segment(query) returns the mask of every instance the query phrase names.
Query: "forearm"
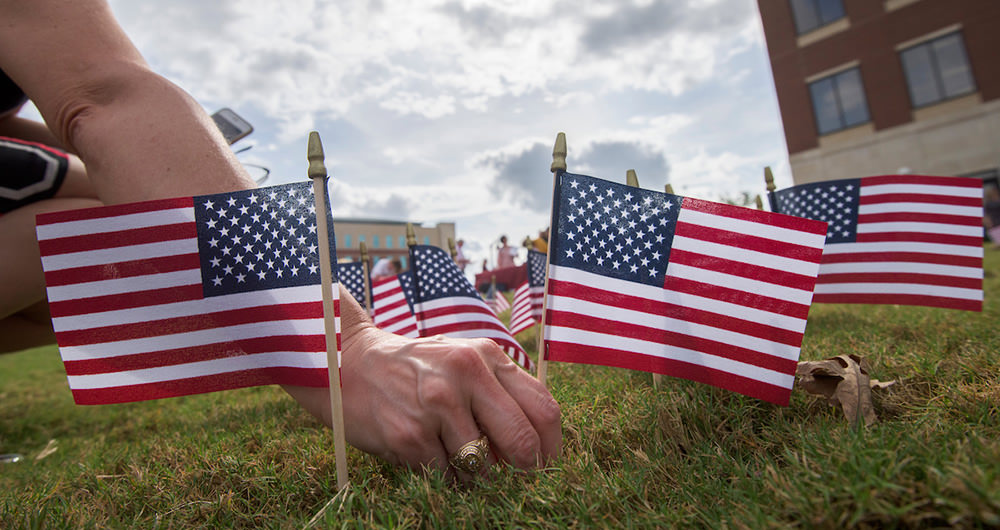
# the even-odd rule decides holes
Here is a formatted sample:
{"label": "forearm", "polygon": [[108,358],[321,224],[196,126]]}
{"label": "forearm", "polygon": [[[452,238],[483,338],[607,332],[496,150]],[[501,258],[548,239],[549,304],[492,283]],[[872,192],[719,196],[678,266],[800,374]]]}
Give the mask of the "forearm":
{"label": "forearm", "polygon": [[67,150],[64,146],[47,127],[45,124],[32,120],[21,118],[16,116],[12,116],[5,119],[0,119],[0,136],[4,136],[39,143],[60,149]]}

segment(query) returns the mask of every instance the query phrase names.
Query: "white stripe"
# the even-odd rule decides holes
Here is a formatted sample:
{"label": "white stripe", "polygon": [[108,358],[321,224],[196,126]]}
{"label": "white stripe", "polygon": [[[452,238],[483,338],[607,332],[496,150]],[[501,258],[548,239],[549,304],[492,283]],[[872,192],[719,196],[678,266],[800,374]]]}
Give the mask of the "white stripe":
{"label": "white stripe", "polygon": [[[321,290],[317,284],[233,294],[189,301],[71,316],[52,318],[53,327],[56,332],[77,330],[174,318],[253,307],[268,306],[321,300]],[[333,290],[334,298],[338,297],[338,290]]]}
{"label": "white stripe", "polygon": [[898,232],[943,234],[978,237],[982,237],[982,226],[971,226],[937,223],[909,222],[877,222],[875,223],[859,223],[857,227],[858,233],[894,233]]}
{"label": "white stripe", "polygon": [[886,194],[921,194],[933,196],[944,196],[978,198],[982,198],[983,194],[982,188],[976,187],[918,184],[878,184],[880,185],[862,184],[860,192],[861,196],[870,196]]}
{"label": "white stripe", "polygon": [[199,346],[237,340],[283,335],[325,335],[324,319],[320,317],[306,320],[287,320],[246,324],[151,337],[77,346],[60,347],[60,352],[64,361],[104,358]]}
{"label": "white stripe", "polygon": [[[808,276],[814,275],[818,264],[795,259],[732,246],[679,236],[674,236],[672,248],[720,258],[751,265],[755,265]],[[818,250],[822,245],[814,247]]]}
{"label": "white stripe", "polygon": [[476,312],[460,312],[451,314],[422,319],[423,328],[427,329],[445,326],[449,324],[475,322],[503,327],[500,322],[492,313],[488,315]]}
{"label": "white stripe", "polygon": [[[549,296],[549,310],[578,314],[590,318],[600,318],[623,323],[623,325],[634,325],[677,333],[757,351],[786,359],[798,360],[800,348],[732,331],[660,315],[618,307],[605,305],[563,296]],[[617,329],[601,330],[613,336],[620,336]]]}
{"label": "white stripe", "polygon": [[933,243],[913,242],[864,242],[860,243],[847,243],[829,244],[824,247],[824,254],[871,253],[900,252],[926,253],[931,254],[961,256],[983,258],[984,248],[980,245],[950,245]]}
{"label": "white stripe", "polygon": [[421,311],[429,311],[442,308],[448,308],[458,306],[471,306],[484,309],[492,313],[492,311],[482,299],[474,297],[460,296],[448,297],[436,299],[419,303],[415,305]]}
{"label": "white stripe", "polygon": [[964,216],[976,218],[977,220],[981,218],[983,210],[981,206],[963,206],[943,204],[914,203],[902,202],[894,202],[890,203],[863,204],[858,207],[859,215],[885,213],[928,213]]}
{"label": "white stripe", "polygon": [[260,368],[279,367],[306,368],[327,368],[326,354],[316,352],[269,352],[263,353],[222,358],[175,365],[118,372],[87,375],[67,376],[70,389],[81,390],[125,386],[186,379]]}
{"label": "white stripe", "polygon": [[925,263],[899,262],[890,262],[858,262],[821,264],[820,269],[820,275],[833,274],[878,272],[928,274],[968,278],[983,278],[983,269],[979,268]]}
{"label": "white stripe", "polygon": [[381,307],[402,301],[405,302],[405,294],[401,291],[396,291],[395,293],[391,293],[380,297],[373,296],[373,305],[376,312]]}
{"label": "white stripe", "polygon": [[611,349],[622,350],[684,362],[713,369],[785,388],[791,388],[794,381],[794,376],[706,353],[648,341],[590,331],[552,326],[546,326],[546,340],[556,341]]}
{"label": "white stripe", "polygon": [[178,208],[137,213],[93,219],[84,219],[50,224],[38,225],[36,231],[39,241],[44,240],[102,233],[121,231],[180,223],[192,223],[196,220],[193,208],[189,207]]}
{"label": "white stripe", "polygon": [[375,309],[374,322],[376,325],[381,327],[380,324],[393,319],[401,315],[411,315],[409,307],[405,305],[395,308],[390,311],[381,311],[377,305]]}
{"label": "white stripe", "polygon": [[112,264],[130,261],[185,254],[198,253],[197,239],[192,238],[96,250],[78,252],[46,256],[42,257],[43,269],[48,272],[63,269],[87,266]]}
{"label": "white stripe", "polygon": [[636,290],[637,283],[605,277],[596,274],[565,267],[553,266],[552,278],[564,282],[574,283],[585,289],[591,286],[617,293],[621,293],[642,298],[711,312],[798,333],[803,333],[806,325],[806,320],[770,312],[765,310],[680,292],[646,286]]}
{"label": "white stripe", "polygon": [[700,211],[685,208],[681,210],[678,219],[678,223],[687,223],[726,231],[735,232],[808,247],[819,248],[823,246],[825,239],[825,234],[819,234],[776,226],[764,223],[747,220],[715,215]]}
{"label": "white stripe", "polygon": [[156,289],[195,285],[200,286],[202,282],[200,270],[194,269],[131,277],[48,287],[47,294],[49,302],[54,302],[125,293]]}
{"label": "white stripe", "polygon": [[383,293],[395,289],[399,289],[402,294],[400,282],[396,281],[388,281],[386,282],[372,287],[372,297],[374,298]]}
{"label": "white stripe", "polygon": [[400,321],[393,325],[382,328],[384,331],[407,337],[415,338],[419,337],[417,326],[415,321],[412,317]]}
{"label": "white stripe", "polygon": [[825,283],[816,285],[815,294],[857,293],[862,294],[906,294],[931,296],[980,301],[984,299],[982,290],[920,284],[892,283]]}

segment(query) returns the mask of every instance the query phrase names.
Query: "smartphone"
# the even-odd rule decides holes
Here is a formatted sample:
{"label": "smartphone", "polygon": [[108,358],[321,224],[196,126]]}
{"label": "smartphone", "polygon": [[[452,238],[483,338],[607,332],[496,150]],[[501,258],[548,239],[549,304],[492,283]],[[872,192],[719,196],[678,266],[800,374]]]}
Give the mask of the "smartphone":
{"label": "smartphone", "polygon": [[245,137],[253,131],[252,125],[229,108],[224,108],[211,115],[213,120],[223,134],[227,142],[231,145],[240,139]]}

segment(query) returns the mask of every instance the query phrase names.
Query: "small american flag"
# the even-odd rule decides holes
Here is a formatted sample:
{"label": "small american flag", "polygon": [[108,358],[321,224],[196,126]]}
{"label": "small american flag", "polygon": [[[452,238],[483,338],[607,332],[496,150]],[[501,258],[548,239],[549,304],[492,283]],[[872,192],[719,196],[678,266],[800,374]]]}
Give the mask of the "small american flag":
{"label": "small american flag", "polygon": [[[400,280],[405,274],[407,283],[412,284],[409,272],[394,276],[382,278],[373,282],[372,289],[373,319],[376,326],[386,331],[407,337],[416,338],[420,336],[416,320],[413,313],[412,300],[407,295]],[[412,285],[410,291],[412,294]]]}
{"label": "small american flag", "polygon": [[541,320],[544,294],[546,260],[547,254],[529,249],[527,262],[525,264],[529,278],[516,289],[511,310],[510,325],[511,334],[515,335],[531,327]]}
{"label": "small american flag", "polygon": [[351,262],[337,264],[338,274],[341,283],[363,308],[365,305],[365,296],[364,281],[365,269],[363,263],[359,262]]}
{"label": "small american flag", "polygon": [[[239,192],[135,203],[38,215],[36,226],[53,326],[74,398],[78,404],[102,404],[145,400],[268,384],[289,384],[319,387],[328,386],[326,351],[315,210],[310,182]],[[337,342],[339,351],[339,299],[334,301]],[[336,253],[331,230],[331,254]]]}
{"label": "small american flag", "polygon": [[782,405],[788,403],[827,226],[820,222],[645,190],[581,175],[559,174],[554,198],[545,330],[546,359],[621,367],[665,374],[705,383]]}
{"label": "small american flag", "polygon": [[525,352],[479,295],[469,281],[447,253],[439,248],[426,245],[410,246],[412,269],[414,276],[414,309],[422,337],[441,334],[456,337],[493,339],[515,362],[529,370],[532,364]]}
{"label": "small american flag", "polygon": [[496,289],[495,285],[492,284],[485,295],[485,299],[487,303],[493,310],[498,317],[503,312],[511,308],[511,306],[504,294]]}
{"label": "small american flag", "polygon": [[779,212],[829,222],[829,228],[814,298],[815,302],[919,305],[978,311],[982,311],[983,289],[982,181],[976,178],[894,175],[830,181],[802,185],[777,191],[772,209]]}

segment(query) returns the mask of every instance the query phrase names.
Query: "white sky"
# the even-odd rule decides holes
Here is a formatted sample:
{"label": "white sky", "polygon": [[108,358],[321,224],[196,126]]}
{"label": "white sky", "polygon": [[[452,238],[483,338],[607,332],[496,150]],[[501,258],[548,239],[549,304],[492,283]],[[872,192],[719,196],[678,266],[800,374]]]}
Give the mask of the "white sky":
{"label": "white sky", "polygon": [[454,221],[475,264],[502,233],[517,243],[548,225],[552,180],[549,167],[556,132],[567,133],[569,171],[617,180],[634,168],[643,187],[661,190],[668,181],[679,194],[709,199],[763,191],[763,167],[770,164],[781,187],[791,184],[783,135],[755,0],[556,0],[272,1],[110,0],[117,18],[153,68],[190,92],[210,112],[229,106],[252,123],[256,131],[233,148],[254,147],[238,156],[245,162],[271,168],[271,185],[305,178],[307,134],[315,128],[322,136],[333,186],[332,201],[335,215],[430,222]]}

